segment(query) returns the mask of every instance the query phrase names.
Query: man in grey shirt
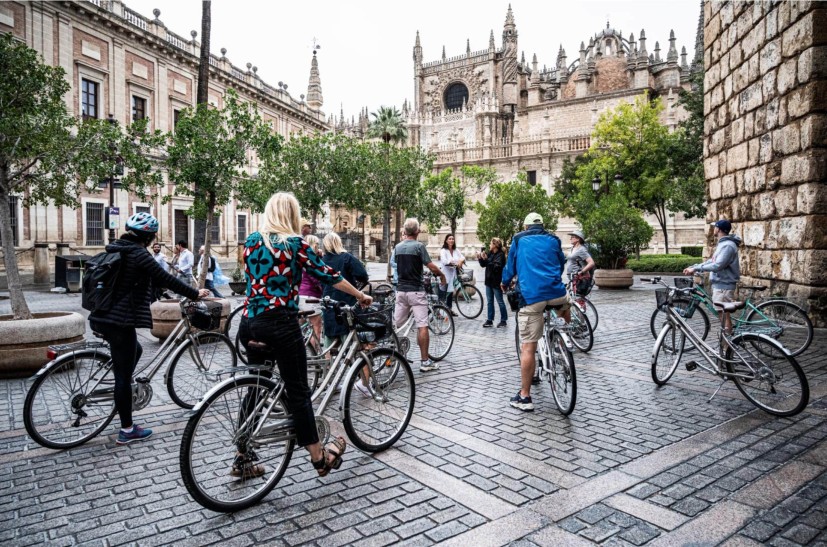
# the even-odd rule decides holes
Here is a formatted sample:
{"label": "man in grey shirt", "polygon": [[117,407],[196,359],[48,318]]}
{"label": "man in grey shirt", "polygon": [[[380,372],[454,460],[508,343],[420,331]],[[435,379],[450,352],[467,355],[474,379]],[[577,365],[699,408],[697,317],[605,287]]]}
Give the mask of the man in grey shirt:
{"label": "man in grey shirt", "polygon": [[402,325],[412,312],[417,328],[417,342],[420,349],[421,363],[419,372],[426,372],[440,369],[439,365],[430,360],[428,356],[429,337],[428,324],[428,305],[427,296],[424,290],[423,277],[425,265],[432,273],[440,278],[442,285],[446,281],[443,273],[432,261],[425,245],[416,240],[420,232],[418,219],[410,218],[404,222],[404,240],[395,247],[393,254],[397,269],[398,282],[394,318],[395,327]]}

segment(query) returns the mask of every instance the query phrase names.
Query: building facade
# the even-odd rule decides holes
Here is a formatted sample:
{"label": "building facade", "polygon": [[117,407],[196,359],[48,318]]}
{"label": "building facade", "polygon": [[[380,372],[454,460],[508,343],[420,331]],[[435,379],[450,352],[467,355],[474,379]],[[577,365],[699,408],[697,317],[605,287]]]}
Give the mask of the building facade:
{"label": "building facade", "polygon": [[[187,39],[167,28],[160,18],[162,13],[156,8],[153,19],[135,12],[119,0],[83,0],[70,2],[0,2],[0,32],[10,33],[38,52],[47,64],[62,67],[72,87],[65,99],[70,113],[79,117],[113,118],[123,126],[139,118],[149,118],[151,130],[173,131],[177,115],[183,109],[195,105],[200,45],[194,30]],[[185,214],[193,198],[173,196],[171,203],[163,204],[161,198],[174,190],[168,182],[156,200],[146,203],[116,187],[111,205],[109,189],[102,183],[101,192],[84,195],[79,209],[49,206],[22,207],[22,195],[11,201],[14,220],[15,244],[23,269],[30,268],[36,257],[45,254],[94,254],[102,250],[107,238],[104,210],[112,205],[120,209],[120,227],[129,215],[141,211],[152,212],[160,221],[159,240],[168,247],[180,239],[196,244],[195,222]],[[263,81],[251,63],[244,68],[233,65],[222,48],[221,55],[211,55],[209,102],[219,107],[228,88],[236,89],[241,99],[256,103],[262,116],[276,132],[287,138],[295,132],[328,131],[326,116],[321,110],[323,100],[315,49],[313,54],[307,97],[294,98],[283,83],[273,86]],[[211,240],[219,256],[234,257],[238,246],[256,226],[257,216],[231,202],[218,218]]]}
{"label": "building facade", "polygon": [[[402,106],[408,122],[410,143],[435,153],[437,170],[471,164],[493,168],[501,180],[513,180],[520,171],[525,171],[530,182],[552,192],[555,180],[560,176],[564,160],[584,153],[590,147],[590,136],[600,114],[645,93],[652,97],[661,97],[666,105],[662,118],[664,124],[673,129],[686,115],[676,103],[681,89],[689,88],[691,70],[685,46],[678,52],[675,35],[671,31],[663,55],[659,42],[648,43],[645,31],[625,37],[609,24],[580,44],[579,53],[570,60],[562,44],[551,67],[541,66],[536,54],[529,63],[519,53],[517,24],[509,5],[499,47],[491,30],[487,49],[472,51],[469,42],[463,55],[448,57],[443,46],[441,59],[427,62],[418,32],[413,50],[414,76],[414,102]],[[670,248],[703,243],[703,219],[686,219],[679,213],[670,219]],[[470,249],[477,246],[475,213],[469,212],[458,228],[459,244]],[[647,219],[656,228],[651,250],[663,253],[662,234],[653,216]],[[574,228],[574,220],[560,219],[558,230],[561,234]],[[358,132],[364,123],[361,115],[353,130]],[[474,199],[486,199],[483,193]]]}

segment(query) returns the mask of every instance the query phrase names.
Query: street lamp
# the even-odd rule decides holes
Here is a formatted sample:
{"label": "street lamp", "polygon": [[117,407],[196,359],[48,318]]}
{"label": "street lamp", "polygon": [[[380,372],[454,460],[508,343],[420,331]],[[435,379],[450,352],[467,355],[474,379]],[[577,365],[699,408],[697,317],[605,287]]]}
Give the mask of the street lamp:
{"label": "street lamp", "polygon": [[360,249],[361,259],[363,262],[365,259],[364,234],[366,214],[359,214],[357,218],[357,224],[361,225]]}
{"label": "street lamp", "polygon": [[[109,172],[109,176],[107,181],[109,186],[109,206],[106,217],[107,217],[107,223],[109,226],[109,242],[111,243],[115,241],[116,237],[116,230],[112,221],[112,217],[114,213],[114,208],[115,198],[114,193],[116,180],[115,175],[123,175],[123,166],[121,158],[115,156],[114,159],[115,164]],[[117,126],[118,123],[111,113],[109,115],[107,121],[110,125]]]}
{"label": "street lamp", "polygon": [[[608,172],[606,172],[603,179],[599,176],[596,175],[592,181],[592,188],[594,193],[599,197],[600,193],[608,194],[610,190],[609,185],[609,177]],[[622,182],[622,177],[619,173],[614,176],[614,181],[616,185],[620,185]]]}

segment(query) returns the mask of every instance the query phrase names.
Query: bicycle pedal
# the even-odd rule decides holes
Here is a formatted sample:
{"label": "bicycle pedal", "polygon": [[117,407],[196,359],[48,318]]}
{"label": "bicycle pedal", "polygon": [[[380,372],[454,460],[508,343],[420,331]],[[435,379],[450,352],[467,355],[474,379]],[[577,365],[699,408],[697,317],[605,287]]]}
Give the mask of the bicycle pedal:
{"label": "bicycle pedal", "polygon": [[697,362],[693,360],[692,360],[685,363],[685,367],[687,371],[691,371],[695,370],[698,366]]}

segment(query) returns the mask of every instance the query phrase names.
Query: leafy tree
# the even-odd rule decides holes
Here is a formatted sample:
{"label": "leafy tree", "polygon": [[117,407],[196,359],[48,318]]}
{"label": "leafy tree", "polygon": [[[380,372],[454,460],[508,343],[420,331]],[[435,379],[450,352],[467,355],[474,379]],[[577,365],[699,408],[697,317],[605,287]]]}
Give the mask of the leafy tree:
{"label": "leafy tree", "polygon": [[201,41],[199,61],[196,104],[207,104],[209,101],[208,93],[209,83],[209,70],[211,30],[211,0],[202,0],[202,14]]}
{"label": "leafy tree", "polygon": [[423,180],[416,207],[411,212],[428,226],[428,230],[435,234],[441,226],[447,223],[452,233],[456,233],[458,220],[464,217],[468,209],[472,207],[471,197],[492,184],[496,179],[496,174],[493,169],[469,165],[461,167],[460,172],[461,178],[456,176],[450,167],[439,173],[430,175]]}
{"label": "leafy tree", "polygon": [[556,230],[558,220],[551,197],[542,187],[529,185],[524,172],[520,172],[516,180],[508,182],[492,184],[486,200],[475,204],[474,209],[479,215],[477,226],[477,237],[482,241],[488,241],[495,236],[501,238],[507,246],[515,234],[523,230],[523,223],[526,216],[531,212],[539,213],[544,218],[544,225],[546,229],[552,231]]}
{"label": "leafy tree", "polygon": [[602,197],[598,206],[591,209],[581,220],[582,227],[590,242],[592,254],[598,268],[617,269],[624,268],[627,258],[630,253],[636,252],[650,241],[653,234],[653,229],[643,218],[640,212],[631,207],[628,201],[622,193],[615,192]]}
{"label": "leafy tree", "polygon": [[14,250],[9,201],[12,195],[23,195],[26,206],[36,203],[52,203],[57,206],[78,207],[81,194],[98,191],[99,180],[111,176],[117,158],[128,169],[123,186],[142,195],[161,180],[144,154],[160,140],[158,133],[146,133],[146,121],[134,124],[124,133],[116,125],[100,120],[88,120],[79,124],[69,113],[63,98],[70,88],[62,68],[44,65],[35,51],[7,35],[0,35],[0,118],[0,230],[12,312],[15,319],[28,319],[32,317],[22,290],[16,254]]}
{"label": "leafy tree", "polygon": [[[260,210],[266,201],[262,191],[275,168],[282,145],[280,136],[271,133],[269,126],[264,122],[253,104],[240,102],[235,91],[230,90],[225,97],[224,109],[216,109],[203,104],[181,112],[174,133],[169,135],[168,154],[166,164],[175,194],[194,197],[193,203],[187,212],[189,216],[205,221],[205,233],[209,234],[216,215],[235,197],[243,204]],[[207,269],[203,267],[198,286],[203,287]],[[210,238],[205,237],[205,256],[209,256]],[[170,201],[173,196],[166,196],[165,201]],[[253,158],[257,168],[253,169]]]}
{"label": "leafy tree", "polygon": [[688,218],[704,216],[706,212],[705,199],[706,186],[703,169],[703,127],[704,123],[703,100],[703,71],[693,74],[691,91],[682,90],[678,104],[683,105],[690,116],[680,123],[678,130],[671,136],[669,158],[674,177],[671,209],[683,211]]}

